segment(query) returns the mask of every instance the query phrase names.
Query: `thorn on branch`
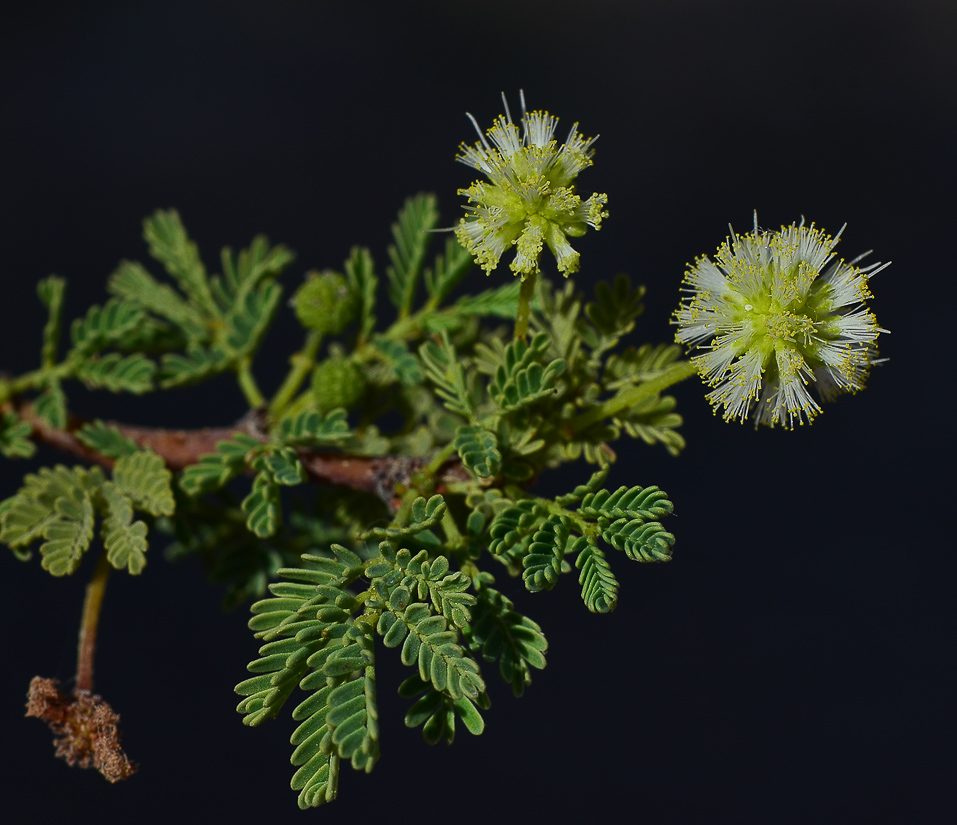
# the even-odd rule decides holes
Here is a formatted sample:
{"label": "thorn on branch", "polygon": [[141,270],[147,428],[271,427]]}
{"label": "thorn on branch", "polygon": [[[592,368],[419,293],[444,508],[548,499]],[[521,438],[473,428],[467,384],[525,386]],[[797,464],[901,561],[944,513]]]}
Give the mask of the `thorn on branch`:
{"label": "thorn on branch", "polygon": [[72,700],[61,693],[58,680],[35,676],[30,682],[26,716],[39,718],[47,722],[54,734],[55,755],[64,758],[69,765],[84,768],[95,767],[111,784],[127,778],[136,772],[138,766],[128,758],[120,745],[119,715],[99,696],[86,691],[75,691]]}

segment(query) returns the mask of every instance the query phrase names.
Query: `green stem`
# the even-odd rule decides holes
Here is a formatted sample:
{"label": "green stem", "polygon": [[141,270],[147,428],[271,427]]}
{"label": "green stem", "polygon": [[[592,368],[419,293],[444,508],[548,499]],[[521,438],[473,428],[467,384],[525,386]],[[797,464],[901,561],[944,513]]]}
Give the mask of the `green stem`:
{"label": "green stem", "polygon": [[6,387],[8,397],[14,397],[26,391],[44,387],[52,379],[60,379],[69,377],[75,368],[74,361],[66,360],[53,367],[45,367],[26,373],[7,382]]}
{"label": "green stem", "polygon": [[531,311],[531,306],[534,295],[535,287],[537,276],[537,272],[531,272],[522,280],[520,289],[519,300],[516,317],[514,336],[514,340],[525,339],[527,335]]}
{"label": "green stem", "polygon": [[424,472],[434,477],[438,473],[442,466],[456,451],[454,442],[450,442],[437,453],[426,467]]}
{"label": "green stem", "polygon": [[269,412],[272,419],[277,420],[284,413],[315,365],[318,352],[323,338],[322,333],[310,330],[302,350],[291,357],[292,368],[269,404]]}
{"label": "green stem", "polygon": [[577,434],[594,424],[619,413],[698,373],[696,365],[690,361],[680,361],[672,366],[660,376],[636,386],[625,388],[613,397],[573,419],[570,423],[571,434]]}
{"label": "green stem", "polygon": [[112,568],[104,551],[100,556],[90,582],[86,589],[79,636],[76,681],[76,691],[92,692],[93,688],[94,658],[99,617],[108,579]]}
{"label": "green stem", "polygon": [[247,356],[241,359],[236,366],[236,371],[239,384],[242,391],[251,409],[259,409],[265,405],[265,399],[259,389],[251,370],[251,358]]}

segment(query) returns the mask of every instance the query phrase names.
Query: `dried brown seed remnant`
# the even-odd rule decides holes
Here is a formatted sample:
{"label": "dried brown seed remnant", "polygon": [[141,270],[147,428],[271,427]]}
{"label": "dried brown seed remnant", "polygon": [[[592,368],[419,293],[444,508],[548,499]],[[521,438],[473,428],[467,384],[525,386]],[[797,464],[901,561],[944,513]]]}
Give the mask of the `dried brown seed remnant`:
{"label": "dried brown seed remnant", "polygon": [[71,699],[60,692],[58,680],[35,676],[30,683],[26,715],[45,720],[55,735],[56,755],[64,758],[69,765],[84,768],[94,767],[111,783],[127,778],[137,771],[137,765],[131,762],[120,746],[119,716],[100,696],[84,691],[76,691]]}

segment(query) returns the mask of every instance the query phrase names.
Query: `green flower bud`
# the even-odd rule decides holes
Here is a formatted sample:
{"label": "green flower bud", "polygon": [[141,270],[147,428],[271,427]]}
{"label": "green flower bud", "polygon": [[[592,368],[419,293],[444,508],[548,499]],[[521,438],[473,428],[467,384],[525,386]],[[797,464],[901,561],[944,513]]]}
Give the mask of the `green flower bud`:
{"label": "green flower bud", "polygon": [[349,359],[338,356],[334,356],[316,365],[313,371],[311,389],[317,409],[324,414],[336,408],[350,409],[358,403],[367,387],[367,380],[361,369]]}
{"label": "green flower bud", "polygon": [[297,317],[302,325],[308,329],[325,334],[334,335],[339,333],[356,317],[358,309],[358,300],[350,289],[344,276],[335,272],[327,271],[320,274],[311,273],[295,294],[292,302]]}

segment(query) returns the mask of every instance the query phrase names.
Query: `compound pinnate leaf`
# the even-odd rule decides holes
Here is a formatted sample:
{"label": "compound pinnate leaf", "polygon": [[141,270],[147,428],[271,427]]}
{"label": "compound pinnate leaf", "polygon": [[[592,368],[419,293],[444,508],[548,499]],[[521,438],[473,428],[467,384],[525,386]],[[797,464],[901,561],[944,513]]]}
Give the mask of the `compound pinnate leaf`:
{"label": "compound pinnate leaf", "polygon": [[162,264],[195,306],[199,307],[207,317],[217,317],[218,309],[210,290],[205,268],[200,258],[196,244],[191,241],[176,210],[158,210],[144,221],[144,237],[148,243],[151,256]]}
{"label": "compound pinnate leaf", "polygon": [[280,522],[281,509],[278,485],[271,478],[268,474],[259,473],[254,480],[252,492],[243,500],[241,507],[247,515],[247,528],[260,538],[266,538],[275,534]]}
{"label": "compound pinnate leaf", "polygon": [[76,438],[86,446],[104,457],[114,459],[131,455],[138,452],[139,448],[137,444],[126,437],[115,427],[98,420],[86,424],[74,433]]}
{"label": "compound pinnate leaf", "polygon": [[414,500],[410,509],[407,525],[400,527],[374,528],[360,535],[366,539],[383,539],[391,541],[421,533],[438,524],[446,512],[447,506],[442,495],[436,494],[427,499],[420,496]]}
{"label": "compound pinnate leaf", "polygon": [[65,429],[67,424],[67,416],[66,397],[58,381],[50,380],[44,390],[37,398],[33,404],[37,415],[53,429]]}
{"label": "compound pinnate leaf", "polygon": [[501,467],[502,456],[498,448],[498,443],[495,434],[480,426],[464,425],[457,428],[454,445],[465,467],[481,479],[496,475]]}
{"label": "compound pinnate leaf", "polygon": [[613,519],[625,517],[649,520],[659,519],[673,512],[673,506],[666,493],[656,486],[643,487],[635,486],[630,488],[622,486],[613,493],[603,489],[596,492],[585,495],[579,508],[579,513],[590,518],[602,517]]}
{"label": "compound pinnate leaf", "polygon": [[101,528],[101,532],[108,560],[113,567],[119,569],[126,568],[133,575],[139,574],[146,565],[146,552],[148,548],[146,523],[139,521],[133,521],[133,509],[129,500],[116,484],[106,483],[100,488],[99,496],[106,506]]}
{"label": "compound pinnate leaf", "polygon": [[527,553],[523,558],[523,579],[528,590],[534,592],[554,587],[562,571],[562,564],[569,537],[569,521],[566,517],[551,514],[534,534]]}
{"label": "compound pinnate leaf", "polygon": [[255,291],[247,292],[233,307],[226,317],[225,322],[227,331],[225,344],[233,359],[248,355],[257,349],[265,333],[269,327],[278,308],[282,291],[280,287],[273,283],[267,283],[259,286]]}
{"label": "compound pinnate leaf", "polygon": [[202,455],[197,463],[185,468],[179,480],[181,488],[189,495],[193,496],[220,488],[244,469],[251,458],[263,446],[261,442],[244,433],[236,432],[231,440],[220,441],[216,445],[216,452]]}
{"label": "compound pinnate leaf", "polygon": [[75,320],[71,328],[71,336],[75,353],[80,354],[94,352],[121,343],[126,335],[144,323],[145,313],[137,304],[131,301],[112,299],[103,306],[92,305],[84,318]]}
{"label": "compound pinnate leaf", "polygon": [[641,562],[666,562],[671,560],[673,545],[675,541],[674,535],[664,530],[659,522],[645,522],[641,519],[619,518],[607,525],[599,522],[601,529],[601,537],[615,548],[624,551],[630,559]]}
{"label": "compound pinnate leaf", "polygon": [[65,279],[57,276],[50,276],[38,282],[37,291],[41,301],[48,308],[48,319],[43,331],[43,341],[41,353],[41,361],[44,367],[52,367],[56,362],[66,284]]}
{"label": "compound pinnate leaf", "polygon": [[350,433],[345,410],[334,410],[324,415],[314,411],[307,411],[281,421],[274,435],[285,444],[296,445],[310,445],[333,444],[349,437]]}
{"label": "compound pinnate leaf", "polygon": [[371,335],[376,326],[375,310],[378,279],[374,270],[374,263],[370,251],[363,247],[353,247],[347,260],[344,265],[345,273],[350,290],[359,304],[359,323],[360,331],[359,339],[362,343]]}
{"label": "compound pinnate leaf", "polygon": [[214,349],[191,348],[185,354],[169,353],[163,355],[159,373],[160,385],[163,389],[184,386],[204,381],[229,368],[232,363],[224,351]]}
{"label": "compound pinnate leaf", "polygon": [[80,497],[64,496],[56,501],[55,508],[58,518],[48,523],[43,531],[46,540],[40,547],[43,567],[55,576],[72,574],[78,567],[82,556],[89,546],[93,536],[94,518],[94,508],[88,495]]}
{"label": "compound pinnate leaf", "polygon": [[102,356],[81,360],[76,367],[76,376],[90,387],[105,389],[112,392],[128,392],[134,394],[142,394],[153,389],[153,380],[157,364],[139,354],[124,356],[117,353],[109,353]]}
{"label": "compound pinnate leaf", "polygon": [[119,490],[130,499],[137,508],[155,516],[170,515],[174,512],[175,506],[172,490],[172,474],[166,467],[162,458],[148,450],[144,450],[117,458],[113,472],[113,479]]}
{"label": "compound pinnate leaf", "polygon": [[597,613],[606,613],[614,610],[617,605],[619,585],[602,551],[592,542],[580,537],[573,549],[581,548],[576,560],[576,565],[580,570],[579,582],[582,588],[582,598],[589,611]]}
{"label": "compound pinnate leaf", "polygon": [[479,590],[477,603],[473,611],[474,620],[466,634],[469,647],[473,652],[480,653],[486,661],[499,661],[499,670],[504,681],[510,684],[516,696],[521,696],[526,686],[531,683],[531,668],[541,669],[545,667],[545,654],[547,642],[538,624],[515,611],[512,602],[501,593],[485,585]]}
{"label": "compound pinnate leaf", "polygon": [[469,419],[474,416],[474,405],[464,371],[458,353],[444,331],[437,340],[426,341],[419,349],[419,356],[425,368],[427,377],[435,387],[436,394],[442,399],[445,406],[449,411]]}
{"label": "compound pinnate leaf", "polygon": [[406,726],[412,728],[423,725],[423,738],[429,744],[434,744],[443,739],[450,745],[454,740],[457,716],[462,721],[468,731],[474,735],[480,735],[484,730],[484,721],[478,708],[486,709],[491,705],[486,693],[481,693],[474,701],[466,697],[454,700],[434,688],[431,683],[424,681],[416,674],[403,681],[399,688],[399,695],[406,698],[419,697],[408,710],[405,717]]}
{"label": "compound pinnate leaf", "polygon": [[387,276],[390,282],[389,291],[390,298],[402,317],[407,316],[411,309],[417,284],[427,250],[432,238],[431,232],[439,221],[435,195],[421,193],[408,199],[399,213],[397,222],[392,225],[392,232],[395,243],[388,250],[391,266],[387,268]]}
{"label": "compound pinnate leaf", "polygon": [[36,447],[30,437],[33,428],[29,423],[22,421],[13,411],[5,411],[0,419],[0,453],[9,458],[29,458],[35,453]]}

